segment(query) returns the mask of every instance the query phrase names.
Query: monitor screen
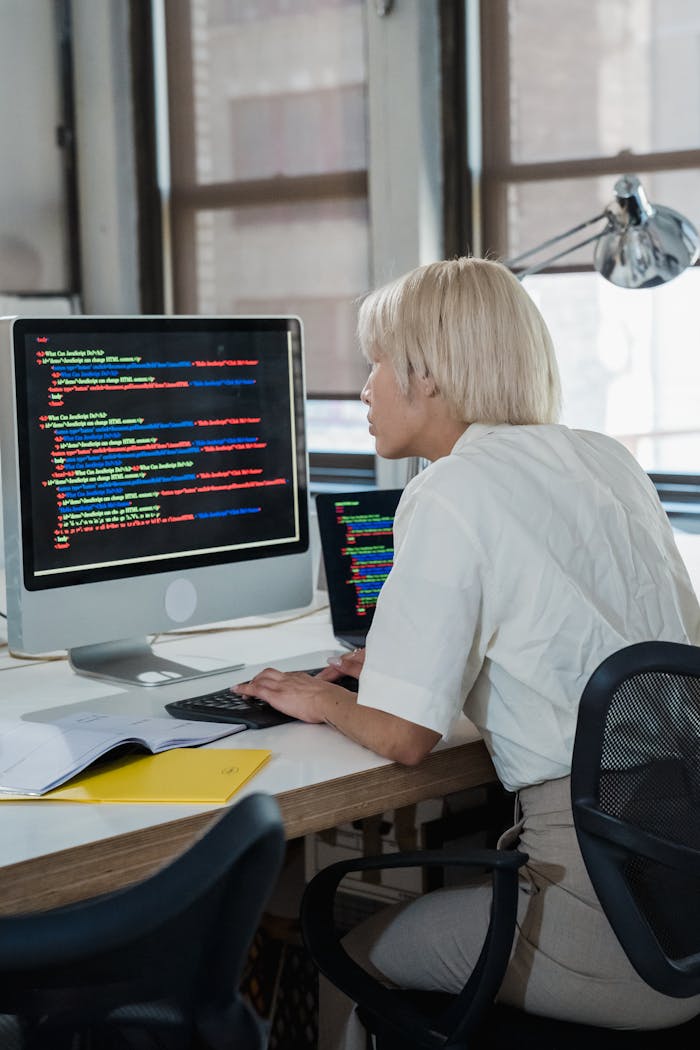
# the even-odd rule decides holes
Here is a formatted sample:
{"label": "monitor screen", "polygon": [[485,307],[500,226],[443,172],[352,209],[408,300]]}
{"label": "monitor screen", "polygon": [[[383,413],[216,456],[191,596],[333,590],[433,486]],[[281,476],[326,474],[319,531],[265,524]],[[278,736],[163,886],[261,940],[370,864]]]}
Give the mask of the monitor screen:
{"label": "monitor screen", "polygon": [[334,634],[340,640],[353,647],[363,645],[372,622],[379,593],[392,567],[394,554],[393,522],[402,489],[372,489],[359,491],[319,494],[316,498],[317,516]]}
{"label": "monitor screen", "polygon": [[306,604],[311,598],[301,323],[296,318],[156,317],[109,318],[80,316],[67,319],[7,319],[2,408],[3,491],[10,646],[29,652],[67,648],[77,670],[98,674],[127,659],[143,665],[134,678],[142,685],[190,675],[155,673],[143,636],[175,626],[198,624]]}

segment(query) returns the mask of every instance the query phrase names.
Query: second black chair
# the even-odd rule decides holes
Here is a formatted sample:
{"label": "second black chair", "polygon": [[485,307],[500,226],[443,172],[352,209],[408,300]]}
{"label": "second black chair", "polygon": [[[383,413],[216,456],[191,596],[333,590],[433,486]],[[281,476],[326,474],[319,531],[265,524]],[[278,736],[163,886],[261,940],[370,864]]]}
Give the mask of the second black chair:
{"label": "second black chair", "polygon": [[266,1032],[238,991],[245,960],[263,909],[281,867],[284,850],[284,831],[278,807],[273,798],[257,793],[228,809],[187,851],[145,881],[101,897],[46,912],[0,917],[0,1013],[15,1016],[16,1044],[28,1050],[163,1048],[170,1050],[262,1050]]}

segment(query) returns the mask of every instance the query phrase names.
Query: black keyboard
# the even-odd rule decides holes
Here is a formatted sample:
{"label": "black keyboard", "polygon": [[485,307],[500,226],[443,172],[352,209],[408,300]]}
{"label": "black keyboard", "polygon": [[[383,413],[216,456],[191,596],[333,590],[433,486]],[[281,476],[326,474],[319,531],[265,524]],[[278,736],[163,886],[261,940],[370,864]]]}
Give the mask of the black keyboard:
{"label": "black keyboard", "polygon": [[[176,718],[227,723],[242,724],[251,729],[259,729],[274,726],[296,720],[290,716],[284,714],[260,699],[243,696],[229,687],[194,697],[171,702],[165,705],[166,711]],[[352,690],[357,691],[357,679],[345,676],[335,683]],[[316,668],[304,672],[310,674],[316,674],[324,668]]]}

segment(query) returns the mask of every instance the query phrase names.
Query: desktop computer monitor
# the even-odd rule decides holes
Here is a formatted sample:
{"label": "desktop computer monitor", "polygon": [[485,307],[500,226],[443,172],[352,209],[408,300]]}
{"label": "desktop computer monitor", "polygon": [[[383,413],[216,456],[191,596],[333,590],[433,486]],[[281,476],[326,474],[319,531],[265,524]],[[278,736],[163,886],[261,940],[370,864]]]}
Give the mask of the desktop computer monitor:
{"label": "desktop computer monitor", "polygon": [[[309,538],[301,323],[294,317],[75,317],[65,318],[4,318],[0,359],[0,414],[8,633],[10,648],[32,654],[66,648],[75,671],[133,684],[155,685],[198,676],[204,672],[155,656],[147,636],[168,630],[302,606],[312,599],[312,579]],[[238,667],[246,655],[231,653]]]}

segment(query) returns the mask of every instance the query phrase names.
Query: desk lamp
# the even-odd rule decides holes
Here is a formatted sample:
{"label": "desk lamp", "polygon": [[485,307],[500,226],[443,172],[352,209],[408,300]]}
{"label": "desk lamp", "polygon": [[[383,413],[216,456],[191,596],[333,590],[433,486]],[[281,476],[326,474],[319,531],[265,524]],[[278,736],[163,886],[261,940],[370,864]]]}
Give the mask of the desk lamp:
{"label": "desk lamp", "polygon": [[[670,281],[697,260],[700,249],[700,238],[694,226],[682,215],[670,208],[650,203],[637,177],[625,174],[615,182],[615,200],[600,214],[505,262],[520,279],[538,272],[576,249],[595,242],[594,267],[605,278],[621,288],[651,288]],[[605,221],[603,228],[573,245],[520,269],[519,263],[601,221]]]}
{"label": "desk lamp", "polygon": [[[595,242],[594,267],[606,279],[621,288],[651,288],[670,281],[697,260],[700,253],[700,236],[688,219],[671,208],[650,203],[638,177],[626,174],[617,180],[614,187],[615,200],[598,215],[504,262],[520,280],[538,272],[577,249]],[[604,220],[604,226],[592,235],[520,269],[521,262]],[[412,456],[406,462],[406,482],[427,466],[427,461]]]}

